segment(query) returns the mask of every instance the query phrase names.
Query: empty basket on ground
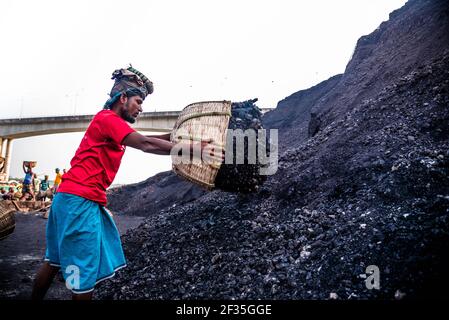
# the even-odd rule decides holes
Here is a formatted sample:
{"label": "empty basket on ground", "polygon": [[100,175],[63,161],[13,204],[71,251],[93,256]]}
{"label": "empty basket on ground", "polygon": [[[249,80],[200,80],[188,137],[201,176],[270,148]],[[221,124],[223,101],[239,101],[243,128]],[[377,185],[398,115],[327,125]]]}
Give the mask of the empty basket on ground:
{"label": "empty basket on ground", "polygon": [[[226,133],[231,115],[231,101],[205,101],[191,104],[184,108],[177,120],[171,135],[171,141],[176,143],[181,141],[199,141],[206,139],[213,139],[212,144],[220,147],[225,148],[226,144]],[[209,190],[215,187],[215,179],[222,163],[207,163],[197,159],[187,163],[176,163],[176,155],[172,155],[173,165],[173,171],[184,178],[201,186]]]}
{"label": "empty basket on ground", "polygon": [[4,239],[5,238],[13,232],[15,228],[15,221],[14,212],[17,210],[11,205],[10,201],[3,200],[5,201],[0,201],[0,240]]}

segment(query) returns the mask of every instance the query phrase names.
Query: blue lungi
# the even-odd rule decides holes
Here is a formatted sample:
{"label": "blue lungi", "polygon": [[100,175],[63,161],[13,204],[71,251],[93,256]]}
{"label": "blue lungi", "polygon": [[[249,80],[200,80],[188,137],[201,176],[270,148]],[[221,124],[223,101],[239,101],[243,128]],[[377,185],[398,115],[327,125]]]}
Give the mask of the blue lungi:
{"label": "blue lungi", "polygon": [[92,291],[97,283],[114,276],[116,271],[127,266],[121,243],[119,233],[112,218],[107,212],[104,207],[93,201],[74,195],[66,193],[56,193],[49,214],[46,231],[46,248],[45,259],[50,265],[60,267],[67,287],[77,294],[86,293]]}

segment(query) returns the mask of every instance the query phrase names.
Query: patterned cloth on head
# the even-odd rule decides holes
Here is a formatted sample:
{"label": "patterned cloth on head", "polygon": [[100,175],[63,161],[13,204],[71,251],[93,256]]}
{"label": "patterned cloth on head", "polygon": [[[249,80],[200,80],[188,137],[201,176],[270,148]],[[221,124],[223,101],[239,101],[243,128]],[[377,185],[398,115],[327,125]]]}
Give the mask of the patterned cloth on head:
{"label": "patterned cloth on head", "polygon": [[152,93],[154,89],[153,84],[149,79],[137,70],[131,67],[126,68],[128,69],[118,69],[113,72],[112,77],[115,81],[113,88],[111,89],[110,96],[111,98],[107,100],[104,106],[104,109],[109,109],[115,101],[117,101],[121,94],[131,92],[138,95],[143,99],[148,95]]}

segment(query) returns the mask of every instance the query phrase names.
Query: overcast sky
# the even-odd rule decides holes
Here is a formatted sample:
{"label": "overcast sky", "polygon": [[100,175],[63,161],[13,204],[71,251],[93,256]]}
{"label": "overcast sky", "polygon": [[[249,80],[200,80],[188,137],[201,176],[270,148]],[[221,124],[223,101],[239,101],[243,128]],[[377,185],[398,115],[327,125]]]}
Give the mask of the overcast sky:
{"label": "overcast sky", "polygon": [[[351,56],[358,38],[374,31],[390,12],[402,6],[406,0],[368,0],[346,1],[318,0],[312,1],[288,0],[253,0],[125,1],[44,1],[0,0],[0,29],[2,73],[0,80],[0,118],[11,118],[58,115],[94,114],[101,109],[112,86],[111,74],[115,69],[125,67],[130,63],[153,81],[155,90],[144,102],[144,111],[180,110],[192,102],[208,100],[222,100],[241,101],[257,97],[259,107],[275,107],[278,101],[299,90],[307,88],[343,71]],[[22,177],[21,162],[25,160],[38,160],[37,174],[53,174],[54,167],[67,168],[82,137],[83,133],[70,133],[13,140],[11,176]],[[149,155],[128,147],[114,185],[141,181],[154,174],[171,168],[170,157]]]}

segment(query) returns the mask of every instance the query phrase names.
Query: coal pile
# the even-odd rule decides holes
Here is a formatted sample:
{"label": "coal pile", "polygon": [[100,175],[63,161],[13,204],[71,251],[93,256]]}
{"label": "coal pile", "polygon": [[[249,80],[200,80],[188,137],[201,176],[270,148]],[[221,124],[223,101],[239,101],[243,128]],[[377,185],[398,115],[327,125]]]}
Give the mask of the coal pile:
{"label": "coal pile", "polygon": [[[227,139],[226,153],[232,148],[233,159],[231,164],[226,162],[222,164],[217,174],[215,182],[215,187],[225,191],[249,193],[257,190],[262,183],[266,180],[266,175],[261,175],[260,169],[267,164],[262,164],[257,156],[260,139],[263,139],[258,134],[258,130],[263,128],[261,122],[262,114],[259,108],[255,104],[258,98],[250,100],[236,103],[232,103],[232,107],[231,111],[232,115],[229,122],[228,129],[235,130],[241,130],[242,133],[252,131],[256,140],[249,143],[248,135],[244,139],[244,146],[243,163],[238,165],[237,158],[237,139]],[[256,156],[253,162],[249,160],[249,148],[254,148],[252,149]],[[263,146],[268,147],[267,138]]]}
{"label": "coal pile", "polygon": [[139,183],[115,187],[107,190],[108,208],[116,214],[136,216],[147,216],[157,212],[168,207],[180,205],[195,200],[207,192],[197,185],[183,179],[178,176],[172,171],[166,172],[162,172]]}
{"label": "coal pile", "polygon": [[[137,229],[122,238],[128,265],[112,279],[102,283],[96,292],[96,299],[364,299],[384,299],[448,297],[446,272],[449,265],[447,254],[449,247],[449,125],[449,51],[446,58],[419,72],[411,73],[380,92],[378,96],[366,101],[299,147],[289,149],[280,156],[278,172],[267,180],[257,193],[245,194],[214,191],[186,205],[164,210],[150,217]],[[369,264],[378,266],[381,273],[381,289],[369,291],[365,284]]]}
{"label": "coal pile", "polygon": [[[276,174],[270,176],[256,192],[245,194],[215,190],[186,205],[168,208],[148,217],[141,226],[121,238],[129,266],[118,272],[115,278],[101,283],[95,294],[96,299],[357,299],[448,299],[449,234],[449,35],[446,30],[449,23],[449,12],[446,1],[428,1],[409,0],[405,6],[390,16],[390,21],[384,23],[373,34],[383,33],[385,38],[369,51],[357,45],[351,66],[341,78],[341,83],[328,89],[334,94],[327,100],[318,99],[324,113],[313,135],[297,144],[284,144],[285,151],[280,155]],[[366,287],[368,266],[377,266],[380,272],[380,289]],[[425,59],[402,59],[401,74],[386,64],[396,57],[413,57],[423,55]],[[386,82],[375,76],[364,88],[356,86],[378,70],[389,76]],[[304,132],[311,120],[300,124],[299,132]],[[347,102],[343,107],[334,103],[339,100]],[[357,73],[361,64],[365,67],[362,73]],[[301,92],[307,99],[308,90]],[[415,37],[421,33],[428,37]]]}

